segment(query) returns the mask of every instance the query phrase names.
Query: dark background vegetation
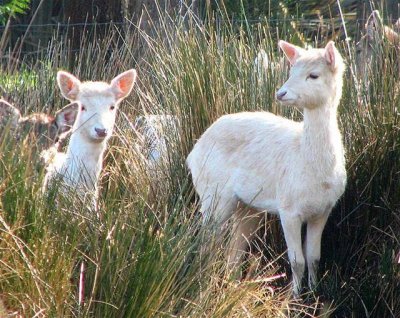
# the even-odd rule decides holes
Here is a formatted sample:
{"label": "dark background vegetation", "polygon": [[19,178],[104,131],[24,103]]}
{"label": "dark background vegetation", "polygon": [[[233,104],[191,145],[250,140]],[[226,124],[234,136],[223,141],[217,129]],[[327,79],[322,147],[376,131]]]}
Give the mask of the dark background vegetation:
{"label": "dark background vegetation", "polygon": [[[252,25],[268,19],[270,26],[277,26],[282,19],[294,19],[299,26],[303,25],[303,29],[307,29],[311,38],[316,36],[316,29],[322,25],[330,30],[324,34],[343,37],[338,2],[347,21],[350,35],[357,40],[360,34],[360,28],[369,14],[374,9],[382,9],[386,23],[395,22],[399,16],[398,0],[377,1],[363,0],[294,1],[234,0],[197,0],[186,2],[179,0],[162,0],[157,2],[150,0],[91,0],[87,1],[77,0],[2,0],[3,6],[8,6],[8,10],[0,10],[0,29],[2,36],[0,49],[2,53],[19,42],[23,36],[21,51],[28,53],[33,53],[41,49],[45,48],[57,29],[62,32],[68,32],[75,49],[79,48],[80,37],[91,28],[89,24],[98,23],[97,30],[101,35],[105,28],[104,24],[114,23],[122,27],[129,21],[148,33],[159,19],[158,7],[172,14],[184,14],[188,6],[203,20],[213,11],[220,10],[225,12],[227,17],[239,25],[245,20]],[[75,25],[67,29],[66,25]]]}

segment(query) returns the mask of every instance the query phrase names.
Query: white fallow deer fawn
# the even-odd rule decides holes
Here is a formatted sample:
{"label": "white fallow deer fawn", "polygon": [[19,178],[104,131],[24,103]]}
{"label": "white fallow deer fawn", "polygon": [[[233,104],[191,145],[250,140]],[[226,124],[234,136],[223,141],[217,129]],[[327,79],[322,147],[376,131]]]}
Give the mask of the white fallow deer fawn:
{"label": "white fallow deer fawn", "polygon": [[67,114],[69,118],[73,118],[74,122],[69,143],[65,153],[59,152],[50,160],[44,182],[44,191],[48,186],[55,178],[60,181],[60,185],[63,190],[74,190],[80,198],[89,197],[97,207],[98,189],[98,182],[103,163],[103,156],[107,146],[107,142],[113,133],[118,107],[121,101],[130,94],[136,79],[136,71],[132,69],[115,77],[110,83],[102,82],[82,82],[70,73],[60,70],[57,75],[57,82],[63,96],[72,102],[75,107],[69,107]]}
{"label": "white fallow deer fawn", "polygon": [[[118,107],[121,101],[130,94],[137,77],[136,71],[131,69],[115,77],[110,83],[102,82],[83,82],[68,72],[59,71],[57,75],[57,82],[63,96],[72,102],[73,107],[69,108],[67,113],[69,118],[73,118],[74,122],[68,147],[65,153],[58,152],[48,160],[47,172],[44,180],[43,191],[47,190],[50,184],[56,180],[60,182],[62,193],[72,192],[85,202],[89,200],[91,210],[98,212],[98,197],[99,191],[98,182],[103,164],[103,157],[107,146],[107,142],[113,133]],[[82,260],[79,284],[78,304],[83,305],[84,285],[84,274],[85,262]]]}
{"label": "white fallow deer fawn", "polygon": [[[266,112],[244,112],[222,116],[204,132],[187,158],[187,164],[191,172],[195,188],[200,198],[201,206],[200,210],[206,222],[210,217],[219,228],[236,212],[239,202],[252,208],[245,217],[238,217],[228,253],[228,264],[238,264],[259,221],[255,214],[254,210],[273,212],[279,215],[288,249],[288,254],[292,270],[294,295],[299,295],[306,264],[308,268],[308,280],[310,288],[314,288],[316,284],[321,245],[321,236],[331,210],[345,190],[346,180],[344,149],[337,119],[337,109],[342,93],[342,79],[345,67],[341,56],[335,47],[333,42],[329,42],[324,49],[304,49],[280,40],[279,45],[285,54],[291,65],[289,80],[276,92],[276,98],[284,104],[300,107],[304,113],[304,122],[297,122]],[[303,250],[301,230],[303,223],[307,223],[307,233]]]}

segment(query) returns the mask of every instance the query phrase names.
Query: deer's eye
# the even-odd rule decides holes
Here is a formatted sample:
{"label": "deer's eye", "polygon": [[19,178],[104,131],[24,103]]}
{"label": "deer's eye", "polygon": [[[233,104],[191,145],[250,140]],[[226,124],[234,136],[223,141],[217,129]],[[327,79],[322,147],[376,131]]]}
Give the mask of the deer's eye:
{"label": "deer's eye", "polygon": [[84,105],[81,106],[81,111],[85,111],[86,109]]}
{"label": "deer's eye", "polygon": [[114,110],[115,108],[114,104],[113,106],[112,104],[110,107],[110,110]]}
{"label": "deer's eye", "polygon": [[319,75],[312,73],[310,73],[309,76],[309,78],[313,79],[317,79],[319,76]]}

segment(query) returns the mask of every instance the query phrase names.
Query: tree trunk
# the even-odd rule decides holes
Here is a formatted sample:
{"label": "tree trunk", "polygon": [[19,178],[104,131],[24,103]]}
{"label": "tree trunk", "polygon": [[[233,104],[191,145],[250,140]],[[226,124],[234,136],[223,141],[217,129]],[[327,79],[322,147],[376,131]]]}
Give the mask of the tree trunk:
{"label": "tree trunk", "polygon": [[[123,21],[122,14],[121,0],[64,0],[64,7],[63,20],[71,25],[76,24],[72,30],[72,49],[76,50],[80,48],[81,41],[85,32],[90,31],[96,26],[96,34],[101,37],[105,34],[108,27],[106,24],[112,21],[119,23]],[[85,25],[86,23],[91,24],[100,23],[100,25]]]}
{"label": "tree trunk", "polygon": [[91,0],[87,1],[77,0],[68,0],[64,2],[64,21],[70,21],[70,23],[80,23],[89,22],[106,23],[112,21],[121,23],[122,19],[121,0]]}

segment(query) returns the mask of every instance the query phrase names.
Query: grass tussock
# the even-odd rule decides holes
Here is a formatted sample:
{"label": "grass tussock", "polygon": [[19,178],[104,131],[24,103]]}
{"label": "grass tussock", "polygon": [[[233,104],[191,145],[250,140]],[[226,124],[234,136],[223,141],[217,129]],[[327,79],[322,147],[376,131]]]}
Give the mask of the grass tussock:
{"label": "grass tussock", "polygon": [[[70,55],[67,38],[55,36],[46,53],[33,60],[22,60],[17,69],[11,59],[1,72],[0,83],[11,100],[25,111],[54,111],[66,104],[55,85],[56,69],[66,69],[82,79],[109,80],[122,71],[134,67],[138,69],[139,81],[132,95],[122,105],[115,135],[110,145],[103,174],[99,216],[72,198],[60,197],[53,193],[43,197],[40,190],[43,174],[36,154],[30,151],[29,142],[15,141],[2,135],[0,145],[0,311],[16,316],[57,317],[360,317],[395,317],[400,315],[400,266],[395,257],[399,251],[400,213],[400,100],[398,76],[391,66],[394,61],[391,50],[383,48],[384,68],[381,59],[375,59],[368,69],[368,82],[359,83],[349,72],[346,78],[340,110],[340,125],[344,135],[349,180],[346,193],[334,210],[324,233],[320,273],[322,278],[317,293],[294,301],[290,296],[288,286],[290,271],[284,255],[285,245],[277,219],[268,219],[244,266],[250,276],[239,283],[224,266],[224,243],[215,241],[210,228],[202,227],[195,197],[184,161],[195,141],[210,123],[223,114],[241,111],[266,110],[295,119],[302,117],[297,110],[280,108],[273,95],[287,76],[287,67],[277,49],[277,33],[263,24],[238,28],[214,19],[204,23],[189,15],[184,19],[173,19],[165,14],[153,36],[143,34],[133,26],[123,32],[110,28],[102,39],[89,36],[82,39],[79,54]],[[135,146],[137,137],[132,127],[136,115],[151,114],[172,114],[179,118],[180,127],[169,135],[168,156],[162,166],[150,172],[143,154]],[[270,67],[260,74],[253,61],[262,47],[270,58]],[[78,302],[78,287],[82,262],[85,268],[84,304]],[[349,69],[355,65],[355,60],[349,58],[348,46],[338,43]],[[291,37],[278,27],[279,37],[290,41]]]}

